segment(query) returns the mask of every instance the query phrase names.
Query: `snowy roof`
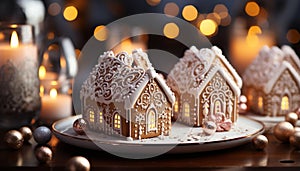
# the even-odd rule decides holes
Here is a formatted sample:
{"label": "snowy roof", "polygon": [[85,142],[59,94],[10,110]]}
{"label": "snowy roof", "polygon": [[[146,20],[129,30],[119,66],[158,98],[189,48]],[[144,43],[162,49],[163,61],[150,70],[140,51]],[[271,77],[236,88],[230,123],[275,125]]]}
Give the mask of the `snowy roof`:
{"label": "snowy roof", "polygon": [[210,49],[206,48],[203,48],[199,50],[193,46],[188,50],[187,49],[184,55],[174,67],[171,71],[168,76],[168,80],[167,81],[169,86],[175,90],[181,93],[189,92],[190,93],[195,93],[199,94],[205,85],[204,81],[213,76],[210,73],[214,67],[218,66],[216,70],[221,71],[223,76],[227,76],[226,80],[230,81],[230,85],[236,85],[237,89],[241,88],[242,84],[242,80],[235,70],[223,55],[221,50],[215,46]]}
{"label": "snowy roof", "polygon": [[300,62],[298,57],[294,51],[288,46],[283,46],[281,50],[279,47],[274,46],[270,48],[268,46],[264,46],[260,51],[258,55],[245,71],[243,78],[244,85],[257,87],[259,89],[263,89],[266,93],[270,91],[270,87],[272,87],[271,83],[275,83],[274,80],[276,78],[286,69],[290,70],[294,76],[299,74],[295,71],[299,71],[300,66]]}
{"label": "snowy roof", "polygon": [[126,52],[122,52],[116,55],[111,51],[106,52],[98,58],[98,63],[93,69],[86,81],[83,83],[82,88],[80,94],[81,98],[85,97],[89,97],[97,102],[108,104],[112,102],[125,102],[125,108],[132,108],[135,102],[139,96],[147,82],[152,78],[156,80],[165,93],[168,99],[172,104],[176,100],[170,88],[166,84],[164,80],[157,74],[149,61],[147,54],[140,49],[134,51],[132,55],[128,55]]}

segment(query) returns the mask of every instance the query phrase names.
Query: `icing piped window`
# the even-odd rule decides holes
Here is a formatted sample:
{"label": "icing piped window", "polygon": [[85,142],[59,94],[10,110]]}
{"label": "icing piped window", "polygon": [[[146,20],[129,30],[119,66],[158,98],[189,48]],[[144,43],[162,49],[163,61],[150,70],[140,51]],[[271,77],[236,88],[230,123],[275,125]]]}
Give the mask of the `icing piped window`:
{"label": "icing piped window", "polygon": [[184,103],[184,115],[185,117],[189,117],[190,115],[190,107],[188,103]]}
{"label": "icing piped window", "polygon": [[284,110],[289,110],[289,98],[287,96],[283,96],[281,102],[281,109]]}
{"label": "icing piped window", "polygon": [[95,115],[94,117],[95,113],[93,110],[89,110],[89,116],[90,122],[94,122],[95,120]]}
{"label": "icing piped window", "polygon": [[174,106],[174,112],[178,112],[178,108],[179,110],[178,105],[178,100],[176,100]]}
{"label": "icing piped window", "polygon": [[114,128],[116,129],[120,129],[121,127],[121,118],[119,114],[115,114],[114,117]]}
{"label": "icing piped window", "polygon": [[103,112],[101,110],[99,113],[99,123],[103,123]]}
{"label": "icing piped window", "polygon": [[155,111],[152,109],[151,109],[148,114],[148,131],[155,130],[156,130],[156,124]]}
{"label": "icing piped window", "polygon": [[258,107],[261,111],[263,108],[263,99],[260,95],[260,97],[258,97]]}

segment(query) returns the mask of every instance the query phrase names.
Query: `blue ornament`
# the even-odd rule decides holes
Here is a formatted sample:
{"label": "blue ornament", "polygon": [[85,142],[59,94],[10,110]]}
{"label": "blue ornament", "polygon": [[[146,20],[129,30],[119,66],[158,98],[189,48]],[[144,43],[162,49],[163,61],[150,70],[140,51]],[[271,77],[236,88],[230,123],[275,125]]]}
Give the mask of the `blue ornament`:
{"label": "blue ornament", "polygon": [[49,142],[52,136],[52,132],[51,131],[48,127],[44,126],[41,126],[39,127],[34,130],[33,137],[35,141],[39,144],[45,144]]}

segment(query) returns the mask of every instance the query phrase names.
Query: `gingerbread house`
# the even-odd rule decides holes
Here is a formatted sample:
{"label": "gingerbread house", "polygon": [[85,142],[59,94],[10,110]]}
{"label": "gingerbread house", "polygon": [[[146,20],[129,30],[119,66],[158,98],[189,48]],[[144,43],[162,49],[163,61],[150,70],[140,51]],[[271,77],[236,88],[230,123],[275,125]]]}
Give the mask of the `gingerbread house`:
{"label": "gingerbread house", "polygon": [[121,135],[130,139],[137,139],[148,138],[163,135],[168,135],[171,128],[171,124],[172,106],[175,100],[173,93],[166,84],[164,79],[154,69],[149,61],[146,53],[139,49],[134,51],[131,56],[124,52],[115,55],[110,51],[99,57],[98,63],[93,69],[86,81],[84,82],[80,93],[83,117],[87,121],[90,130],[101,132],[111,135]]}
{"label": "gingerbread house", "polygon": [[176,100],[173,109],[173,118],[184,123],[195,126],[201,126],[204,119],[217,117],[220,113],[228,119],[234,122],[237,120],[238,110],[238,104],[240,93],[240,89],[242,85],[242,80],[234,69],[223,55],[221,50],[215,46],[210,49],[208,48],[203,48],[199,50],[193,46],[188,50],[186,51],[184,55],[169,73],[167,83],[175,94]]}
{"label": "gingerbread house", "polygon": [[270,48],[265,45],[260,51],[258,55],[254,61],[248,67],[243,75],[243,79],[244,85],[243,90],[243,94],[245,94],[248,100],[247,103],[249,109],[254,113],[263,115],[268,116],[281,116],[286,114],[298,108],[300,103],[300,62],[298,57],[294,51],[288,46],[283,46],[281,49],[275,46]]}

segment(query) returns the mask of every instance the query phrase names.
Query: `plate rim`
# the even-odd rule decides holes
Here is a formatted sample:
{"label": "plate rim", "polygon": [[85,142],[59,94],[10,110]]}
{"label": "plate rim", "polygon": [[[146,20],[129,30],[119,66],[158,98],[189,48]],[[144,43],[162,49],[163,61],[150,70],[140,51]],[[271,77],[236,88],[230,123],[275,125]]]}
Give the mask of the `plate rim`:
{"label": "plate rim", "polygon": [[[119,145],[143,146],[187,146],[200,145],[204,145],[202,144],[208,145],[232,142],[232,141],[236,141],[253,137],[257,135],[262,134],[264,133],[266,129],[265,124],[261,121],[245,116],[239,116],[239,118],[242,118],[250,120],[257,123],[261,125],[261,129],[256,130],[255,132],[248,135],[243,136],[230,139],[218,140],[211,141],[205,142],[190,142],[182,143],[180,142],[176,144],[170,143],[165,143],[167,144],[161,143],[142,143],[138,144],[134,143],[130,143],[130,141],[126,142],[114,141],[102,141],[97,139],[93,140],[92,140],[87,137],[77,136],[73,136],[71,135],[58,130],[58,129],[55,127],[61,123],[66,122],[66,120],[70,120],[72,118],[80,118],[81,114],[65,118],[57,121],[52,124],[52,130],[55,136],[62,141],[58,136],[62,136],[82,141],[87,141],[96,144],[92,141],[96,141],[97,143]],[[63,142],[67,143],[64,141],[63,141]]]}

